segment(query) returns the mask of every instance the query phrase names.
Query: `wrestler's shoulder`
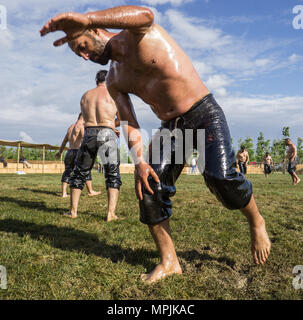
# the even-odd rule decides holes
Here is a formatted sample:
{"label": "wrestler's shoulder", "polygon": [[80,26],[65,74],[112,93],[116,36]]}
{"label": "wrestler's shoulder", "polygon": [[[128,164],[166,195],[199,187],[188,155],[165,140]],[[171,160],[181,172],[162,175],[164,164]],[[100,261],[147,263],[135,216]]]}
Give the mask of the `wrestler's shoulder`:
{"label": "wrestler's shoulder", "polygon": [[119,79],[119,63],[114,61],[112,61],[107,75],[106,78],[106,85],[109,90],[116,90],[118,89]]}
{"label": "wrestler's shoulder", "polygon": [[83,101],[85,100],[90,96],[96,91],[96,88],[92,88],[94,89],[91,89],[85,92],[82,96],[81,100]]}

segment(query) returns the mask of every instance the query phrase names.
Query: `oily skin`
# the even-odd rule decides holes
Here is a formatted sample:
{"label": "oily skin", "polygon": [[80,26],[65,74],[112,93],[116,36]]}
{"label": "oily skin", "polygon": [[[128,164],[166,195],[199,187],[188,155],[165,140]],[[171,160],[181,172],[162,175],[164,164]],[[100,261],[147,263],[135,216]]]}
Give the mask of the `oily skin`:
{"label": "oily skin", "polygon": [[[273,161],[270,155],[268,154],[266,154],[263,159],[264,166],[265,165],[273,166]],[[265,174],[265,177],[268,178],[268,174]]]}
{"label": "oily skin", "polygon": [[[291,163],[296,159],[297,155],[297,148],[294,144],[290,139],[285,139],[285,143],[287,147],[287,152],[286,156],[289,162],[290,163]],[[301,180],[295,172],[290,176],[292,177],[293,185],[297,185]]]}
{"label": "oily skin", "polygon": [[244,162],[247,166],[247,164],[249,161],[249,156],[248,152],[244,149],[243,150],[241,149],[237,154],[236,159],[239,161]]}
{"label": "oily skin", "polygon": [[[209,93],[209,91],[200,79],[189,58],[172,38],[159,25],[155,24],[152,11],[146,8],[134,6],[122,6],[86,14],[70,13],[61,14],[48,21],[40,31],[42,36],[57,30],[62,30],[66,33],[65,37],[54,42],[55,47],[68,42],[73,51],[84,59],[94,61],[96,53],[100,56],[104,53],[100,51],[95,52],[93,43],[86,33],[90,32],[99,42],[98,48],[110,46],[109,52],[111,64],[107,80],[108,89],[117,106],[121,119],[129,123],[124,129],[128,137],[133,136],[129,141],[129,146],[132,150],[135,163],[135,188],[138,199],[142,199],[142,185],[153,195],[147,179],[151,175],[155,181],[159,183],[159,178],[149,164],[144,161],[142,143],[139,126],[129,94],[135,94],[148,104],[160,120],[169,120],[175,118],[189,110],[193,104]],[[171,237],[168,219],[156,225],[149,226],[149,230],[160,253],[161,261],[151,273],[142,276],[142,280],[152,283],[172,274],[178,274],[182,272]],[[270,249],[270,242],[265,227],[265,222],[258,210],[253,195],[250,202],[241,212],[246,216],[250,226],[253,258],[257,264],[263,264],[268,257]],[[118,33],[109,33],[103,28],[124,29]]]}
{"label": "oily skin", "polygon": [[[96,87],[86,92],[81,99],[81,110],[85,123],[85,127],[96,126],[106,126],[112,128],[119,137],[119,131],[114,128],[120,125],[120,120],[114,100],[111,97],[108,92],[105,82],[101,83],[98,83]],[[108,204],[108,209],[106,221],[109,222],[118,219],[115,213],[119,192],[119,190],[112,188],[107,188]],[[64,215],[71,218],[77,218],[78,205],[81,193],[81,189],[71,188],[71,207],[70,211]]]}
{"label": "oily skin", "polygon": [[[55,156],[58,160],[60,158],[63,151],[67,143],[69,143],[69,148],[72,149],[79,149],[82,142],[83,137],[84,133],[84,121],[83,116],[80,116],[78,120],[68,128],[67,132],[63,140],[59,150],[56,154]],[[91,181],[87,181],[86,184],[89,196],[95,196],[101,193],[102,192],[97,192],[93,190],[92,183]],[[61,197],[64,198],[68,197],[67,190],[68,185],[66,182],[62,182],[62,193]]]}

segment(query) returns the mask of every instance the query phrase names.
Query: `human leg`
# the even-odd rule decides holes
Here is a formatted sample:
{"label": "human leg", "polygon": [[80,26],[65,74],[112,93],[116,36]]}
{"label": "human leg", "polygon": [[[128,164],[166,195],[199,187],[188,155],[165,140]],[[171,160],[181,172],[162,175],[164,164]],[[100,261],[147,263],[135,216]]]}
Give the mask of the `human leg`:
{"label": "human leg", "polygon": [[142,280],[150,283],[157,281],[166,277],[173,274],[181,274],[182,270],[179,263],[171,236],[170,228],[169,219],[167,219],[155,225],[149,225],[149,230],[160,254],[160,263],[155,267],[153,271],[147,274],[142,274],[141,277]]}

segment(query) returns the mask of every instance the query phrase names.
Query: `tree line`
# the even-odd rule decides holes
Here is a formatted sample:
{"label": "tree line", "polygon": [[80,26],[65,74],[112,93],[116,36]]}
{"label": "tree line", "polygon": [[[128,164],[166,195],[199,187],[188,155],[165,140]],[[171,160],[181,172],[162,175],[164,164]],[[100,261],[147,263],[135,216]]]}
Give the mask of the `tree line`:
{"label": "tree line", "polygon": [[[290,127],[283,127],[282,131],[283,139],[275,139],[272,141],[268,139],[265,139],[264,134],[260,131],[257,141],[256,148],[251,137],[247,137],[244,141],[242,138],[238,141],[239,146],[238,144],[239,150],[241,145],[244,145],[250,157],[250,161],[262,162],[266,152],[269,152],[275,164],[282,162],[285,156],[285,150],[286,148],[284,140],[285,138],[290,137]],[[291,141],[297,146],[298,158],[299,163],[303,163],[303,139],[299,137],[296,141]]]}
{"label": "tree line", "polygon": [[[269,139],[265,139],[264,135],[261,131],[258,137],[256,146],[255,146],[251,137],[247,137],[244,139],[240,138],[238,141],[238,149],[234,145],[235,153],[239,150],[241,145],[244,145],[250,156],[250,161],[262,162],[266,152],[269,152],[273,159],[274,163],[281,163],[285,156],[285,145],[284,140],[286,137],[290,137],[290,127],[283,127],[282,131],[283,139],[275,139],[272,141]],[[28,160],[42,160],[42,149],[22,148],[20,153],[20,157],[23,157]],[[17,159],[17,148],[11,147],[0,146],[0,157],[3,157],[5,159]],[[120,153],[120,157],[121,163],[132,163],[132,160],[130,154],[125,146],[121,144]],[[303,139],[299,137],[296,141],[292,141],[297,145],[299,163],[303,163]],[[45,160],[52,161],[56,161],[55,155],[57,151],[55,150],[45,150]],[[144,145],[144,152],[148,151],[148,146]]]}

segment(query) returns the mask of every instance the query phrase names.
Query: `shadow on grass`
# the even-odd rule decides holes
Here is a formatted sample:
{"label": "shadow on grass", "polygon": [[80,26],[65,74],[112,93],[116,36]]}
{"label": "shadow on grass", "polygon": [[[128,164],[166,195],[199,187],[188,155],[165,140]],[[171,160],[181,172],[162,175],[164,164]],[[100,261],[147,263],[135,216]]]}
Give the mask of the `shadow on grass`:
{"label": "shadow on grass", "polygon": [[9,197],[0,197],[0,202],[9,202],[14,203],[20,206],[20,207],[39,210],[46,212],[52,213],[57,212],[61,214],[66,211],[66,208],[48,208],[45,204],[44,202],[38,201],[40,202],[34,201],[29,201],[17,199]]}
{"label": "shadow on grass", "polygon": [[[156,265],[150,260],[159,257],[158,253],[152,249],[152,251],[140,248],[136,249],[123,248],[118,245],[109,245],[104,240],[100,241],[96,235],[84,231],[66,227],[59,227],[52,225],[40,225],[33,223],[11,219],[4,219],[0,221],[0,231],[16,233],[21,237],[28,235],[34,240],[43,241],[43,239],[49,240],[46,242],[55,248],[68,251],[75,251],[89,255],[93,254],[102,258],[109,258],[114,264],[120,261],[124,261],[132,265],[142,265],[149,271],[153,269]],[[189,263],[194,263],[197,268],[203,264],[203,261],[215,261],[221,264],[224,264],[234,269],[235,261],[225,256],[221,257],[215,257],[203,252],[199,252],[196,250],[191,250],[189,251],[177,252],[178,256],[184,259]]]}
{"label": "shadow on grass", "polygon": [[154,263],[149,260],[157,256],[156,252],[143,249],[125,249],[118,245],[109,245],[104,240],[100,241],[95,234],[85,232],[81,230],[77,230],[66,227],[59,227],[52,225],[40,225],[33,223],[21,221],[13,219],[4,219],[0,221],[0,231],[13,233],[17,233],[20,238],[28,234],[33,240],[43,241],[44,238],[50,241],[46,242],[55,248],[68,251],[75,251],[87,254],[93,254],[102,258],[107,258],[114,262],[124,261],[132,265],[142,265],[148,270],[154,267]]}
{"label": "shadow on grass", "polygon": [[225,256],[220,257],[216,257],[212,256],[207,253],[203,252],[199,252],[197,250],[193,250],[189,251],[183,252],[178,252],[178,255],[183,258],[188,262],[193,262],[202,261],[194,265],[199,268],[203,263],[203,261],[215,261],[221,264],[224,264],[228,266],[233,269],[236,263],[233,259],[231,259]]}
{"label": "shadow on grass", "polygon": [[16,190],[21,191],[29,191],[35,193],[40,193],[44,194],[51,195],[59,196],[60,192],[59,192],[44,190],[33,189],[27,188],[21,187],[23,188],[19,188]]}

